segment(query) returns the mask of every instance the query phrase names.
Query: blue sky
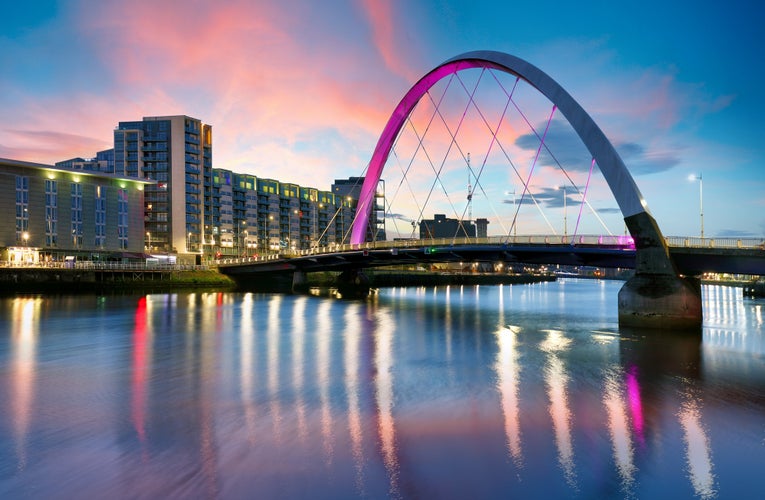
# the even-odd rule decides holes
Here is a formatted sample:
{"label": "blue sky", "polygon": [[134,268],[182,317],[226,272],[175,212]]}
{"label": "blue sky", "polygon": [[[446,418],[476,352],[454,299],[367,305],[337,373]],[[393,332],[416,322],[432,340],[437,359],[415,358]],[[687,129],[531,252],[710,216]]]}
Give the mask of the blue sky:
{"label": "blue sky", "polygon": [[[73,0],[16,2],[5,5],[0,27],[0,107],[3,111],[0,157],[50,163],[76,156],[90,156],[111,146],[112,131],[117,122],[155,115],[188,114],[213,125],[215,166],[327,189],[332,179],[362,174],[379,135],[396,103],[420,76],[447,59],[467,51],[486,49],[506,52],[529,61],[557,80],[589,113],[618,148],[665,235],[697,235],[699,231],[699,187],[688,175],[702,173],[705,235],[709,237],[765,237],[765,143],[760,122],[765,104],[758,94],[765,80],[762,58],[765,42],[762,26],[765,10],[757,1],[706,2],[562,2],[542,4],[469,1],[238,1],[92,2]],[[551,194],[558,180],[553,168],[529,187],[550,210],[550,219],[561,216],[562,197]],[[529,130],[518,129],[502,138],[520,154],[516,161],[529,169]],[[520,193],[522,186],[496,171],[481,178],[482,187],[505,185]],[[426,170],[412,174],[412,191],[427,190],[434,177]],[[531,211],[519,230],[550,232]],[[569,158],[577,146],[562,131],[557,156]],[[602,215],[616,206],[592,188],[593,204]],[[528,106],[536,127],[544,123],[545,109],[532,98]],[[403,201],[391,209],[405,218],[417,218],[417,210]],[[501,217],[484,206],[476,200],[473,216]],[[571,225],[577,212],[577,196],[566,195]],[[580,164],[568,167],[582,175],[573,182],[583,188],[587,169]],[[423,216],[450,208],[426,207]],[[466,208],[456,202],[453,211],[460,215]],[[480,149],[472,151],[477,163],[483,155]],[[599,229],[582,225],[584,233]]]}

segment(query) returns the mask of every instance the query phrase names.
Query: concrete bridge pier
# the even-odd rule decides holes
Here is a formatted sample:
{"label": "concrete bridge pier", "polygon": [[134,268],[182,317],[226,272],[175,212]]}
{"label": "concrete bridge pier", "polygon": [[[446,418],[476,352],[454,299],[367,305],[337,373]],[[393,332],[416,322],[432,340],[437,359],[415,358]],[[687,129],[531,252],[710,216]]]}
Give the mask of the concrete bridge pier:
{"label": "concrete bridge pier", "polygon": [[307,274],[305,271],[296,269],[293,273],[291,291],[294,293],[304,293],[308,291],[308,287]]}
{"label": "concrete bridge pier", "polygon": [[630,327],[675,330],[700,330],[702,325],[701,287],[698,279],[679,276],[670,258],[668,249],[655,221],[648,213],[644,212],[624,219],[635,240],[636,252],[635,275],[624,284],[618,295],[619,326]]}
{"label": "concrete bridge pier", "polygon": [[369,295],[370,287],[369,277],[365,275],[361,269],[347,269],[340,274],[336,279],[336,287],[341,296],[347,298],[362,298]]}

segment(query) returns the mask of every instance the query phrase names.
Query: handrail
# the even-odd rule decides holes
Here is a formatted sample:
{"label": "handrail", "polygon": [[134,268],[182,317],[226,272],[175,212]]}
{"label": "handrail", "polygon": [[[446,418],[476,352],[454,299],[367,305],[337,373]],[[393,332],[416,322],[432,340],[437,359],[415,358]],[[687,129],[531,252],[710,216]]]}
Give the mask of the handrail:
{"label": "handrail", "polygon": [[[240,258],[228,258],[217,261],[221,264],[259,263],[266,261],[357,251],[434,247],[440,248],[473,245],[502,245],[506,246],[523,245],[551,245],[596,246],[634,250],[634,243],[631,236],[603,235],[570,235],[566,236],[556,235],[516,235],[512,236],[493,236],[478,238],[440,238],[389,240],[354,244],[333,244],[298,250],[286,249],[279,253]],[[765,251],[765,238],[705,238],[672,236],[665,238],[667,245],[671,248],[759,249]]]}

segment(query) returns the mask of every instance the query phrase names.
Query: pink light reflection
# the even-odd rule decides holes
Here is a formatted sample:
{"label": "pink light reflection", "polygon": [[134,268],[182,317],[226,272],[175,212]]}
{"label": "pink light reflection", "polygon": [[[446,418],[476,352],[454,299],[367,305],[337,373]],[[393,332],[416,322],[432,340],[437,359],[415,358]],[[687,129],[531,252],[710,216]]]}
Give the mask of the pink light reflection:
{"label": "pink light reflection", "polygon": [[639,384],[636,373],[638,367],[630,366],[626,373],[626,383],[632,421],[635,433],[641,445],[645,444],[644,427],[644,422]]}
{"label": "pink light reflection", "polygon": [[132,392],[131,411],[131,418],[139,440],[142,446],[146,446],[145,416],[145,412],[147,356],[146,301],[146,297],[141,297],[138,302],[134,317],[132,374],[131,385]]}

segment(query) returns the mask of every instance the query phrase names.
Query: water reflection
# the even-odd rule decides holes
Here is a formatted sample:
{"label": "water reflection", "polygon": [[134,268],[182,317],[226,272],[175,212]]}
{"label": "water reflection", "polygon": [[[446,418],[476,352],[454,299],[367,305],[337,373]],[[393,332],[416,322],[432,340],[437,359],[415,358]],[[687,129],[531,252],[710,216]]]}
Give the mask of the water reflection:
{"label": "water reflection", "polygon": [[564,472],[566,480],[572,488],[576,488],[576,478],[574,466],[574,455],[571,434],[571,413],[569,409],[567,390],[568,377],[563,361],[559,355],[560,352],[567,350],[572,340],[567,338],[562,331],[554,330],[548,330],[546,339],[540,344],[540,348],[547,353],[549,357],[545,371],[545,380],[548,388],[549,412],[553,426],[556,446],[558,451],[558,461]]}
{"label": "water reflection", "polygon": [[348,402],[348,430],[351,440],[351,448],[356,474],[356,486],[359,496],[365,496],[364,466],[365,462],[362,447],[362,431],[360,401],[360,383],[359,378],[361,330],[358,303],[347,306],[344,318],[345,331],[344,335],[345,349],[344,355],[345,377],[345,391]]}
{"label": "water reflection", "polygon": [[[0,334],[0,396],[10,403],[0,409],[0,440],[12,444],[0,457],[0,493],[12,496],[116,496],[128,486],[135,497],[293,498],[380,497],[614,497],[693,496],[703,498],[746,496],[756,489],[765,457],[765,362],[759,348],[763,334],[760,308],[729,292],[713,291],[703,338],[617,329],[611,283],[568,281],[564,292],[554,284],[528,287],[450,287],[384,290],[374,300],[349,302],[317,297],[246,294],[171,294],[99,299],[10,299],[0,304],[4,320]],[[589,318],[570,298],[601,311]]]}
{"label": "water reflection", "polygon": [[687,470],[696,495],[702,498],[713,498],[715,494],[713,466],[710,454],[708,438],[701,422],[701,413],[697,399],[690,390],[683,395],[685,399],[678,414],[678,418],[682,426],[686,445]]}
{"label": "water reflection", "polygon": [[622,390],[623,384],[620,370],[611,370],[606,374],[604,397],[604,403],[608,418],[608,427],[612,445],[614,459],[621,481],[621,488],[625,495],[631,493],[636,470],[633,461],[633,448],[629,428],[629,420],[625,406],[625,400]]}
{"label": "water reflection", "polygon": [[399,482],[399,463],[396,439],[394,408],[394,379],[393,375],[394,357],[393,351],[394,343],[395,324],[388,310],[377,308],[376,306],[369,309],[368,320],[374,324],[375,352],[374,358],[375,368],[375,392],[378,415],[378,438],[381,445],[382,456],[389,483],[389,495],[394,498],[400,497]]}
{"label": "water reflection", "polygon": [[333,414],[330,396],[331,388],[331,376],[332,360],[331,356],[332,322],[332,301],[323,301],[318,307],[318,313],[316,319],[317,353],[317,380],[319,388],[321,432],[325,464],[331,467],[333,459],[333,441],[332,426]]}
{"label": "water reflection", "polygon": [[254,398],[256,365],[255,346],[255,338],[258,333],[253,317],[254,313],[254,302],[253,295],[249,293],[243,296],[241,304],[241,326],[239,334],[240,348],[240,391],[246,429],[246,438],[250,445],[255,445],[257,412]]}
{"label": "water reflection", "polygon": [[497,332],[497,340],[498,348],[496,364],[498,387],[500,394],[506,441],[510,457],[517,468],[523,468],[522,440],[519,415],[519,381],[521,373],[521,367],[517,345],[518,340],[517,336],[521,329],[516,326],[501,326]]}
{"label": "water reflection", "polygon": [[38,324],[38,317],[42,300],[35,298],[17,298],[11,302],[11,334],[12,344],[10,377],[13,382],[13,389],[11,397],[12,407],[13,429],[16,457],[16,470],[24,470],[27,465],[27,444],[29,428],[32,421],[32,411],[35,393],[36,349],[39,335]]}
{"label": "water reflection", "polygon": [[147,383],[151,376],[152,341],[151,336],[151,330],[147,328],[147,301],[145,297],[141,297],[138,301],[134,318],[133,341],[132,381],[131,414],[134,428],[141,446],[143,459],[146,462],[148,452],[146,430]]}

